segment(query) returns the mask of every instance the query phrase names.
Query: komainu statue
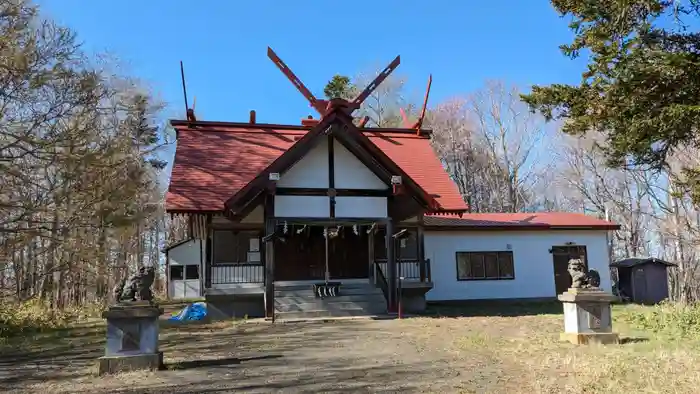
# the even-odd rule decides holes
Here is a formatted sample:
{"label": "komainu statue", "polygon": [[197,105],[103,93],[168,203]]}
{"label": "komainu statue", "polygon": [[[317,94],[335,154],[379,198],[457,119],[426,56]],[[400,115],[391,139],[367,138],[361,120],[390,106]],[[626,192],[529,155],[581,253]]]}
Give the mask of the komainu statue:
{"label": "komainu statue", "polygon": [[150,288],[154,282],[155,276],[155,271],[154,267],[149,267],[141,266],[137,273],[136,273],[130,277],[128,282],[123,278],[118,285],[114,287],[114,294],[117,302],[144,301],[153,301],[153,295]]}
{"label": "komainu statue", "polygon": [[585,265],[581,259],[570,259],[568,265],[568,272],[572,279],[571,289],[584,289],[599,288],[601,279],[599,273],[595,270],[585,271]]}

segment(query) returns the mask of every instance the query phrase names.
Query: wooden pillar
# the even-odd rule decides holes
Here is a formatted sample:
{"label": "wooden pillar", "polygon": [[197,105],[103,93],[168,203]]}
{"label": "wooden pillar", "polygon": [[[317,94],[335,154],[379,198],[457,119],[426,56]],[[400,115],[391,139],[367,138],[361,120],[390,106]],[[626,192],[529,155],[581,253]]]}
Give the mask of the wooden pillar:
{"label": "wooden pillar", "polygon": [[426,282],[426,265],[424,251],[424,233],[422,223],[417,228],[417,255],[419,263],[420,277],[420,282]]}
{"label": "wooden pillar", "polygon": [[386,273],[388,285],[388,296],[389,312],[396,312],[396,295],[397,286],[396,267],[395,244],[393,236],[394,231],[392,219],[387,219],[385,228],[386,230],[385,242],[387,253],[387,271]]}
{"label": "wooden pillar", "polygon": [[275,239],[274,234],[276,230],[276,221],[274,217],[274,195],[268,194],[265,199],[264,209],[265,227],[265,243],[264,247],[265,263],[265,275],[264,279],[265,285],[264,293],[265,313],[266,318],[274,319],[274,245]]}
{"label": "wooden pillar", "polygon": [[170,268],[169,249],[165,249],[165,278],[166,286],[165,284],[166,290],[166,299],[170,300],[171,295],[170,292],[171,277]]}
{"label": "wooden pillar", "polygon": [[370,283],[376,283],[375,274],[375,255],[374,251],[375,241],[375,232],[374,228],[367,234],[368,238],[368,268],[369,272]]}
{"label": "wooden pillar", "polygon": [[203,257],[204,261],[204,285],[205,289],[211,288],[212,280],[213,249],[213,242],[214,234],[212,228],[212,223],[213,219],[210,215],[207,220],[207,224],[206,228],[205,235],[200,241],[200,249],[203,245],[204,249],[204,253]]}

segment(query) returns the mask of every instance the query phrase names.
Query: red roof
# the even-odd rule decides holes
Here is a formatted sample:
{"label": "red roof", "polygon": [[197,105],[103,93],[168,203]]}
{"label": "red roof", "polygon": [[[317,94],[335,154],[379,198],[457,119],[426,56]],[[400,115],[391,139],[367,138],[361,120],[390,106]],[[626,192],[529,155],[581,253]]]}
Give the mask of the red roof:
{"label": "red roof", "polygon": [[436,229],[462,229],[466,230],[511,229],[515,230],[522,229],[539,229],[544,230],[567,229],[601,229],[614,230],[619,228],[618,224],[579,213],[547,212],[541,213],[486,213],[464,214],[461,218],[453,215],[447,216],[424,216],[424,223],[426,227]]}
{"label": "red roof", "polygon": [[[249,183],[310,129],[305,127],[288,127],[269,125],[240,125],[217,123],[204,124],[200,122],[197,127],[175,126],[178,133],[177,149],[166,200],[166,210],[171,211],[223,211],[225,201]],[[466,206],[457,188],[443,168],[427,137],[403,132],[379,131],[364,131],[365,135],[409,176],[437,200],[444,210],[464,210]]]}

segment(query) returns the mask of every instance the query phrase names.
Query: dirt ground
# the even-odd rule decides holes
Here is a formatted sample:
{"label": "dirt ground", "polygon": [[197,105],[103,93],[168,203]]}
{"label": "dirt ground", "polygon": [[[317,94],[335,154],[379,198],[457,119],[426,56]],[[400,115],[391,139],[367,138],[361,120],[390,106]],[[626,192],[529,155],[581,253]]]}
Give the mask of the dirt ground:
{"label": "dirt ground", "polygon": [[96,361],[103,351],[104,326],[92,324],[15,341],[0,355],[0,392],[70,393],[217,393],[240,392],[398,392],[472,393],[617,393],[625,391],[639,393],[692,393],[700,386],[700,343],[651,337],[630,332],[618,324],[615,328],[624,334],[624,343],[616,346],[576,346],[557,342],[563,323],[557,309],[533,311],[499,309],[488,313],[441,310],[441,315],[395,320],[350,320],[298,323],[230,322],[162,328],[160,349],[164,351],[167,370],[153,373],[134,372],[107,377],[96,377]]}

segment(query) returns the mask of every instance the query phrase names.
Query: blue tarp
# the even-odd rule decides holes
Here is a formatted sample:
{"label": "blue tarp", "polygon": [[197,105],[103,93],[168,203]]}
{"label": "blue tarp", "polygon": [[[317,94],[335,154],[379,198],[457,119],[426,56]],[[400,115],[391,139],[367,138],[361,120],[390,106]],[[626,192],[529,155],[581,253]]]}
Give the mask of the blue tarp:
{"label": "blue tarp", "polygon": [[197,302],[188,305],[184,308],[178,313],[174,314],[169,320],[174,321],[182,321],[203,320],[207,315],[207,306],[205,302]]}

